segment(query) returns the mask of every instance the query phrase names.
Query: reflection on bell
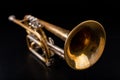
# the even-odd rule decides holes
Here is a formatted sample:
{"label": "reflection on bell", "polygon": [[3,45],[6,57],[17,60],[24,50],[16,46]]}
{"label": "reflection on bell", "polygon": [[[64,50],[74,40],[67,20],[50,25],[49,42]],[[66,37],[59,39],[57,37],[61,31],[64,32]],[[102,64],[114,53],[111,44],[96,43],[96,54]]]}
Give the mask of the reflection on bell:
{"label": "reflection on bell", "polygon": [[82,54],[74,59],[76,61],[73,61],[77,63],[75,63],[76,69],[83,69],[90,66],[90,63],[87,56],[83,53],[84,54]]}

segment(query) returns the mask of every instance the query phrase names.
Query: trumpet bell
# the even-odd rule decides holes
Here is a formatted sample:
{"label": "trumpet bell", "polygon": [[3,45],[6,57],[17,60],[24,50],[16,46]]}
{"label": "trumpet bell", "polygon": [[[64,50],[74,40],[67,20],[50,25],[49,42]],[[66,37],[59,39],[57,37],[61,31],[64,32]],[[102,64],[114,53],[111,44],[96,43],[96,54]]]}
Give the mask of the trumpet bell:
{"label": "trumpet bell", "polygon": [[103,27],[99,22],[92,20],[88,20],[86,21],[85,21],[76,26],[69,34],[68,37],[65,42],[64,50],[65,54],[63,55],[65,55],[65,59],[69,66],[74,69],[79,70],[85,69],[90,67],[91,66],[96,63],[102,54],[105,46],[106,36],[105,31]]}

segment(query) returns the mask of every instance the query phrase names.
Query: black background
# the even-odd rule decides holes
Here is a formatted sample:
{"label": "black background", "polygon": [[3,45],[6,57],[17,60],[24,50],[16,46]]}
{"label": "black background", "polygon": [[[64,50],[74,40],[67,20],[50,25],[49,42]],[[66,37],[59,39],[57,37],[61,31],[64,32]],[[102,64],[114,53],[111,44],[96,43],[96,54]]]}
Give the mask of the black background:
{"label": "black background", "polygon": [[[120,71],[120,56],[119,48],[120,35],[119,37],[120,31],[120,12],[119,3],[114,1],[82,1],[74,3],[75,2],[69,1],[67,2],[55,1],[56,3],[49,1],[43,1],[45,2],[39,1],[34,1],[27,0],[25,1],[7,1],[1,2],[0,13],[0,80],[19,80],[23,79],[30,80],[98,80],[98,79],[102,80],[107,79],[120,79],[119,73]],[[30,14],[36,17],[44,20],[53,24],[60,26],[65,29],[72,30],[76,25],[85,20],[92,19],[99,21],[104,27],[105,28],[107,37],[105,49],[99,61],[93,66],[88,69],[80,71],[76,71],[72,69],[67,65],[65,61],[59,58],[57,58],[58,62],[53,66],[49,68],[45,67],[42,63],[42,62],[38,61],[35,57],[31,55],[31,53],[28,49],[26,43],[26,34],[25,30],[21,27],[14,23],[9,21],[8,18],[10,15],[14,15],[19,19],[23,19],[23,18],[26,14]],[[63,47],[64,43],[63,41],[49,33],[53,38],[55,40],[55,44],[59,45],[59,46]],[[67,3],[70,2],[69,4]]]}

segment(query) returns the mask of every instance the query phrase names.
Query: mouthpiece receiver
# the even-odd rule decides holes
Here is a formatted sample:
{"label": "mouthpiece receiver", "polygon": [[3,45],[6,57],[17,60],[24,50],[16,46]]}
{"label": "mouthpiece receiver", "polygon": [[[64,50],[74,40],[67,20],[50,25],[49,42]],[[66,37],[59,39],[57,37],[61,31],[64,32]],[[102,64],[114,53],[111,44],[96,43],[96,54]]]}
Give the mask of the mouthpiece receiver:
{"label": "mouthpiece receiver", "polygon": [[12,15],[7,18],[11,21],[12,21],[16,18],[14,17],[16,16]]}

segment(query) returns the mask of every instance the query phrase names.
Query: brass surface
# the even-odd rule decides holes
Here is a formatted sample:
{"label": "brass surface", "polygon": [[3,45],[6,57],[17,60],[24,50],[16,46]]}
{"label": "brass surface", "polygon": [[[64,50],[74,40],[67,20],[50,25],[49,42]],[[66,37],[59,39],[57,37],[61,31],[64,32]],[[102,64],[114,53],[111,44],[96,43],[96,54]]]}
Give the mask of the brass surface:
{"label": "brass surface", "polygon": [[[98,61],[102,54],[104,50],[106,39],[106,34],[103,26],[98,22],[94,20],[88,20],[84,21],[79,24],[74,28],[71,31],[67,30],[64,29],[60,27],[47,22],[40,19],[37,19],[37,23],[39,23],[43,26],[41,27],[35,28],[35,29],[28,25],[28,17],[32,17],[29,15],[25,15],[24,19],[23,20],[19,20],[14,17],[15,16],[10,16],[9,19],[10,20],[21,26],[26,30],[28,34],[27,41],[28,46],[30,51],[34,53],[37,56],[44,62],[48,65],[51,60],[50,59],[53,54],[56,53],[60,56],[65,59],[67,63],[72,69],[76,70],[80,70],[88,68],[95,64]],[[45,33],[42,28],[44,28],[58,37],[64,41],[65,41],[64,46],[64,50],[63,50],[57,46],[52,43],[49,42],[47,37],[45,34]],[[37,53],[37,47],[39,48],[42,48],[43,54],[44,52],[45,57],[41,55],[39,54],[41,53]],[[36,45],[38,46],[36,47],[35,47]],[[32,36],[33,34],[33,38]],[[28,39],[29,38],[31,39]]]}
{"label": "brass surface", "polygon": [[103,27],[99,22],[92,20],[89,20],[85,21],[76,26],[69,34],[67,40],[66,39],[64,48],[65,54],[65,58],[69,66],[73,68],[74,69],[75,69],[79,70],[88,68],[97,62],[102,54],[105,46],[106,36],[106,35],[105,31]]}

